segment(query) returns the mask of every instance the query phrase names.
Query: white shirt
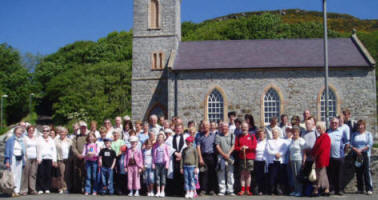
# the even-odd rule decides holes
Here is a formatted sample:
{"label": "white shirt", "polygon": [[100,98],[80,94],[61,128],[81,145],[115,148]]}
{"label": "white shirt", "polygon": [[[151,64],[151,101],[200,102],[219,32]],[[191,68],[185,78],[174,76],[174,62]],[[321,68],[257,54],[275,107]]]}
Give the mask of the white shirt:
{"label": "white shirt", "polygon": [[114,128],[112,127],[107,131],[106,136],[106,138],[111,139],[113,139],[113,134]]}
{"label": "white shirt", "polygon": [[303,160],[303,152],[302,154],[304,147],[305,149],[305,141],[304,139],[299,137],[299,138],[295,140],[291,140],[291,142],[289,146],[290,158],[290,160]]}
{"label": "white shirt", "polygon": [[18,140],[17,139],[14,141],[14,145],[13,154],[15,156],[21,156],[22,154],[22,146]]}
{"label": "white shirt", "polygon": [[[286,162],[286,154],[288,147],[288,140],[287,140],[279,138],[277,139],[272,139],[267,141],[267,147],[268,163],[273,163],[273,161],[280,161],[281,164]],[[279,159],[276,159],[275,155],[277,154],[278,153],[281,155]]]}
{"label": "white shirt", "polygon": [[55,143],[49,136],[46,140],[42,137],[41,136],[38,140],[38,148],[39,150],[37,151],[38,153],[37,157],[39,161],[43,160],[44,159],[49,159],[54,161],[52,162],[56,162],[57,160],[57,153]]}
{"label": "white shirt", "polygon": [[69,155],[69,151],[70,147],[71,146],[69,142],[64,142],[61,144],[62,152],[62,156],[63,160],[64,160],[68,159]]}
{"label": "white shirt", "polygon": [[151,124],[149,130],[154,133],[155,137],[158,137],[156,136],[160,133],[159,132],[162,128],[160,125],[156,124],[155,126],[151,126]]}
{"label": "white shirt", "polygon": [[256,156],[255,160],[260,161],[266,161],[267,157],[266,152],[266,148],[267,140],[265,139],[263,140],[257,140],[256,155]]}
{"label": "white shirt", "polygon": [[24,137],[24,142],[25,146],[26,154],[27,159],[37,159],[37,146],[38,144],[37,137],[30,138],[27,136],[28,137]]}
{"label": "white shirt", "polygon": [[229,131],[230,133],[234,133],[236,128],[235,124],[229,124]]}

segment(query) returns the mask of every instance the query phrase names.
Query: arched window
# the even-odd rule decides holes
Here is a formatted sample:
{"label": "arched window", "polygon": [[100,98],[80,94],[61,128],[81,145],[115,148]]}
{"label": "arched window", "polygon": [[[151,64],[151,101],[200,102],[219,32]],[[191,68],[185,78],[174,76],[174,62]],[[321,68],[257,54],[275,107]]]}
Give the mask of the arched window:
{"label": "arched window", "polygon": [[276,90],[272,88],[270,88],[266,93],[264,97],[264,121],[265,123],[269,123],[271,118],[274,117],[278,117],[279,119],[280,113],[280,107],[281,101],[279,96]]}
{"label": "arched window", "polygon": [[152,0],[150,1],[149,12],[149,28],[154,29],[159,28],[159,18],[160,14],[159,13],[160,11],[159,4],[158,0]]}
{"label": "arched window", "polygon": [[[337,101],[335,93],[332,89],[329,88],[328,93],[328,111],[329,109],[328,115],[329,119],[336,116],[337,112]],[[321,121],[325,121],[325,117],[326,109],[325,107],[326,103],[326,92],[324,88],[320,101],[320,113]]]}
{"label": "arched window", "polygon": [[208,106],[208,119],[209,121],[213,121],[224,120],[224,101],[223,97],[220,92],[216,89],[214,89],[208,97],[208,102],[207,100]]}

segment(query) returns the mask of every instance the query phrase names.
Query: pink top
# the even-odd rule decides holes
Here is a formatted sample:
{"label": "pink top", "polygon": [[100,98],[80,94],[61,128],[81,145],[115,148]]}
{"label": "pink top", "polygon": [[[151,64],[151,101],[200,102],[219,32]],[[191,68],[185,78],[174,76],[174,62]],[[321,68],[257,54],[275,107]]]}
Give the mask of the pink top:
{"label": "pink top", "polygon": [[[99,148],[98,148],[96,143],[89,143],[91,144],[86,144],[84,147],[83,152],[82,150],[82,155],[83,155],[85,160],[92,161],[97,161],[99,152]],[[94,156],[90,156],[89,153],[91,153],[91,152],[96,154]]]}
{"label": "pink top", "polygon": [[128,167],[130,163],[130,160],[134,159],[135,161],[136,166],[140,167],[138,168],[143,168],[143,156],[141,151],[137,148],[135,150],[131,148],[130,147],[127,151],[127,155],[126,153],[124,164],[125,162],[125,167]]}
{"label": "pink top", "polygon": [[[155,164],[159,163],[161,164],[165,164],[165,166],[168,170],[170,157],[169,154],[169,150],[168,145],[167,145],[163,143],[162,145],[156,144],[154,145],[153,149],[152,164],[152,168],[155,168]],[[163,150],[163,152],[160,151]]]}

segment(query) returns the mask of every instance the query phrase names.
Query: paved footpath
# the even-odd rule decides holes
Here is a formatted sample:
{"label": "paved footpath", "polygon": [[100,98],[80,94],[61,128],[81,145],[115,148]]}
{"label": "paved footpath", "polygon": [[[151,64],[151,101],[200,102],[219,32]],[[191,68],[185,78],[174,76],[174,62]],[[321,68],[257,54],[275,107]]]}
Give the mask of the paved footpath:
{"label": "paved footpath", "polygon": [[[104,195],[106,196],[97,195],[99,196],[87,196],[75,194],[50,194],[46,195],[34,195],[24,196],[16,198],[9,198],[0,196],[0,199],[28,200],[76,200],[94,200],[98,199],[105,200],[128,200],[126,199],[135,200],[148,200],[159,199],[154,197],[147,197],[143,196],[139,197],[117,196],[117,195],[110,196]],[[200,200],[209,200],[213,199],[222,200],[222,199],[226,200],[242,199],[265,200],[299,200],[304,198],[300,198],[285,196],[255,196],[247,197],[249,196],[237,197],[230,197],[208,196],[200,197],[195,199]],[[319,198],[306,198],[304,199],[321,200],[363,200],[367,200],[378,199],[378,194],[370,195],[372,196],[353,194],[347,194],[343,196],[317,197]],[[166,197],[163,199],[172,199],[170,200],[178,199],[185,200],[185,198],[171,197]]]}

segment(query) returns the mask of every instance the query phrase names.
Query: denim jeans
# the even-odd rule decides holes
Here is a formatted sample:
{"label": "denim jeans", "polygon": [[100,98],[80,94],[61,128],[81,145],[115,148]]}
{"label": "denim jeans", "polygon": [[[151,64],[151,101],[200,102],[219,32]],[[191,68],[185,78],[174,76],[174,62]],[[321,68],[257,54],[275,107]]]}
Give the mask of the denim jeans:
{"label": "denim jeans", "polygon": [[[87,160],[85,166],[86,164],[86,177],[85,188],[85,192],[90,193],[92,187],[93,192],[96,192],[97,190],[97,180],[96,182],[97,174],[97,170],[98,170],[97,166],[97,161],[91,161]],[[92,184],[93,182],[93,186]]]}
{"label": "denim jeans", "polygon": [[[185,191],[194,190],[196,189],[195,184],[196,186],[195,180],[195,176],[194,172],[195,166],[193,165],[185,165],[183,168],[184,172],[185,186]],[[215,178],[214,176],[213,178]]]}
{"label": "denim jeans", "polygon": [[166,185],[167,168],[166,170],[165,165],[165,164],[155,164],[155,182],[157,186],[162,186]]}
{"label": "denim jeans", "polygon": [[[102,186],[105,187],[107,187],[107,189],[109,192],[109,194],[114,194],[113,181],[113,170],[111,168],[107,168],[103,167],[101,169],[101,174]],[[102,193],[106,193],[106,189],[105,191],[103,187],[102,191]]]}
{"label": "denim jeans", "polygon": [[144,181],[144,183],[148,185],[153,184],[154,184],[154,169],[150,168],[146,168],[146,170],[145,170],[143,175]]}

